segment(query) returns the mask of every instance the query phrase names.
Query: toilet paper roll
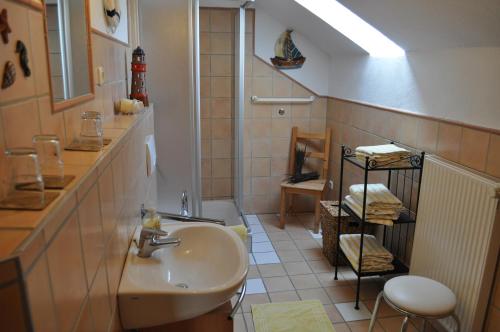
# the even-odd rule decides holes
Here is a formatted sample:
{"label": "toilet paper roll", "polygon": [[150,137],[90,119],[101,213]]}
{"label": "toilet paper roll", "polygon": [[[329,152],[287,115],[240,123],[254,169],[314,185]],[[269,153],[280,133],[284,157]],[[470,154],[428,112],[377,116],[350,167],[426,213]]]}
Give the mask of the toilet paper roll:
{"label": "toilet paper roll", "polygon": [[147,177],[151,176],[154,172],[156,168],[156,153],[154,136],[153,135],[149,135],[145,137],[146,151],[146,155]]}

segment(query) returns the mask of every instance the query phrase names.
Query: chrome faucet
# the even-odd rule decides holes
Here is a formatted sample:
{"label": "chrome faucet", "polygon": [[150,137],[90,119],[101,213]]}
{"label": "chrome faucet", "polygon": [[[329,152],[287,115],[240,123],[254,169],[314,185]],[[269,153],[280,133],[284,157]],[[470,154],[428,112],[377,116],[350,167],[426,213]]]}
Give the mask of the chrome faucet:
{"label": "chrome faucet", "polygon": [[185,217],[189,217],[190,216],[189,213],[188,196],[187,191],[183,191],[182,195],[181,196],[181,206],[180,215]]}
{"label": "chrome faucet", "polygon": [[147,228],[143,227],[141,231],[138,246],[139,251],[137,255],[142,258],[146,258],[151,257],[152,253],[158,249],[166,247],[175,246],[180,246],[181,240],[177,238],[165,238],[161,239],[160,236],[168,236],[168,233],[162,230]]}

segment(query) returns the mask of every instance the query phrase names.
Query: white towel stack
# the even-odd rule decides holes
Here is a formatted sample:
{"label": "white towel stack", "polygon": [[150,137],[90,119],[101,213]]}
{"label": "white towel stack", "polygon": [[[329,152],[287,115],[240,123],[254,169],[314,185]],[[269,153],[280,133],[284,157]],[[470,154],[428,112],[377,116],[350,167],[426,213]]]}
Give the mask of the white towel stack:
{"label": "white towel stack", "polygon": [[[389,271],[395,269],[392,263],[393,259],[393,255],[375,240],[377,239],[372,235],[365,234],[363,238],[364,239],[361,272],[372,272]],[[359,234],[344,234],[340,236],[340,246],[347,259],[348,259],[356,271],[358,271],[359,259],[359,255],[361,235]]]}
{"label": "white towel stack", "polygon": [[[396,197],[382,184],[367,184],[367,191],[365,215],[365,221],[391,226],[393,225],[393,220],[397,220],[403,207],[402,202]],[[345,197],[345,202],[347,206],[361,218],[362,218],[362,211],[364,188],[363,184],[351,185],[348,192],[351,194]]]}
{"label": "white towel stack", "polygon": [[399,147],[394,144],[385,144],[387,145],[367,146],[361,146],[356,148],[355,153],[358,160],[365,161],[366,156],[371,160],[376,161],[377,165],[391,164],[386,166],[397,167],[404,167],[409,165],[409,157],[412,155],[409,151],[403,148]]}

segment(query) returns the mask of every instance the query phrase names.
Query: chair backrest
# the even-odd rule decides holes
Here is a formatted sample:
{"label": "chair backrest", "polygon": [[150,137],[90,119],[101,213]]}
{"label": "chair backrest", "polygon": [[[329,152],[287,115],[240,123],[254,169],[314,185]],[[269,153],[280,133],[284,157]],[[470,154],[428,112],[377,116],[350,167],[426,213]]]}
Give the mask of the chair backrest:
{"label": "chair backrest", "polygon": [[306,158],[314,158],[322,160],[322,169],[320,173],[320,178],[326,178],[328,173],[329,159],[330,148],[331,140],[331,128],[327,128],[324,133],[312,133],[300,132],[296,126],[292,128],[292,132],[290,148],[289,165],[289,174],[294,174],[295,170],[295,157],[297,142],[306,140],[309,141],[318,141],[323,143],[323,151],[306,151]]}

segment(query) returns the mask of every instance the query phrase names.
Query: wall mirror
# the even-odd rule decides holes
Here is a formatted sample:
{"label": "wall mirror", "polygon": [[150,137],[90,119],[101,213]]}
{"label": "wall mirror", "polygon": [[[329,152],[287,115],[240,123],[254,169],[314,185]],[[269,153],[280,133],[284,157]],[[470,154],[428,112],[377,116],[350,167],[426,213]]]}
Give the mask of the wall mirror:
{"label": "wall mirror", "polygon": [[53,111],[56,112],[94,98],[94,89],[93,85],[90,26],[88,0],[45,0],[46,35],[48,56],[49,60],[51,92]]}

